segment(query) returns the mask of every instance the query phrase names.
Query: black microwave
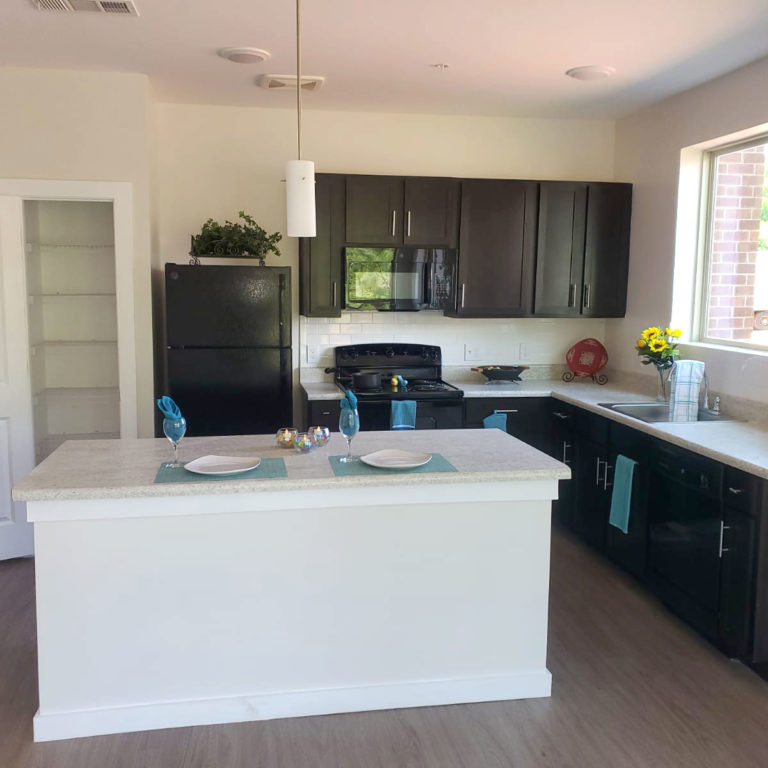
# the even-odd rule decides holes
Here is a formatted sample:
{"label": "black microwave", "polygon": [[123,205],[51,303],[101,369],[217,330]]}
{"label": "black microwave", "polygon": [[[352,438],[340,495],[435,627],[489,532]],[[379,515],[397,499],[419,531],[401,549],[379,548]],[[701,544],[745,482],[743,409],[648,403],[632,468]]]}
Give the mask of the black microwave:
{"label": "black microwave", "polygon": [[421,248],[345,247],[344,252],[344,297],[346,310],[411,311],[429,309],[441,310],[453,307],[455,292],[457,257],[455,249]]}

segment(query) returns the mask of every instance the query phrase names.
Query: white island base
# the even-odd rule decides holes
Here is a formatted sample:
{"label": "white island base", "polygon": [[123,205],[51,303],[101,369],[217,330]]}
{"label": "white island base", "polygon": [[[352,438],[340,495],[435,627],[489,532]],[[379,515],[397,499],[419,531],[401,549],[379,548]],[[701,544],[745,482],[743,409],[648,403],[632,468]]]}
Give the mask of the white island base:
{"label": "white island base", "polygon": [[[462,472],[445,475],[402,475],[379,486],[372,476],[314,479],[311,487],[291,487],[291,465],[286,479],[257,481],[253,491],[215,486],[158,486],[124,489],[124,497],[95,498],[93,488],[79,494],[90,498],[34,498],[32,475],[16,495],[26,496],[35,528],[40,708],[34,720],[35,741],[151,729],[380,709],[549,696],[552,682],[546,664],[551,499],[557,496],[557,478],[567,477],[565,467],[524,446],[544,467],[516,480]],[[505,445],[520,453],[522,444],[498,432]],[[441,452],[458,467],[461,462],[446,449]]]}

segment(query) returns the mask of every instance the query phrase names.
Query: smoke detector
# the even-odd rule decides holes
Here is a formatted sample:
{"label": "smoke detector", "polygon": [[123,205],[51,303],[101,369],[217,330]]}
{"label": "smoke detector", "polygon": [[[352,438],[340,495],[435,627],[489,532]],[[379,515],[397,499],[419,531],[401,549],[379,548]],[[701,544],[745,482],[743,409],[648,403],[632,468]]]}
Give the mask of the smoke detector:
{"label": "smoke detector", "polygon": [[219,56],[235,63],[244,64],[254,64],[263,62],[271,58],[271,53],[261,49],[250,47],[226,47],[218,51]]}
{"label": "smoke detector", "polygon": [[121,15],[139,16],[138,10],[132,0],[32,0],[33,5],[39,10],[66,12],[90,12]]}
{"label": "smoke detector", "polygon": [[[256,81],[258,86],[265,89],[274,91],[278,90],[289,91],[296,90],[297,86],[297,75],[264,74],[258,77]],[[324,85],[325,78],[321,76],[316,76],[302,75],[301,82],[301,88],[305,91],[317,91]]]}
{"label": "smoke detector", "polygon": [[614,74],[616,70],[613,67],[600,65],[588,65],[584,66],[580,66],[569,69],[564,74],[575,79],[587,81],[605,79]]}

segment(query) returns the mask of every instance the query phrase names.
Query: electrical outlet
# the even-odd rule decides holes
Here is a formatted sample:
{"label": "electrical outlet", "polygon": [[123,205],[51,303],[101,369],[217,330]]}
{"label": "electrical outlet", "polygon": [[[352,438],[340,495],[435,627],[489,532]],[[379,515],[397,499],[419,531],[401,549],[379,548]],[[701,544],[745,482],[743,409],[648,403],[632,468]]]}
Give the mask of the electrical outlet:
{"label": "electrical outlet", "polygon": [[521,362],[530,360],[531,358],[528,346],[526,343],[519,343],[519,360]]}
{"label": "electrical outlet", "polygon": [[306,347],[306,359],[307,363],[317,363],[319,360],[320,354],[318,345],[311,345],[307,344]]}
{"label": "electrical outlet", "polygon": [[473,344],[464,344],[464,361],[479,361],[482,359],[483,355],[481,348]]}

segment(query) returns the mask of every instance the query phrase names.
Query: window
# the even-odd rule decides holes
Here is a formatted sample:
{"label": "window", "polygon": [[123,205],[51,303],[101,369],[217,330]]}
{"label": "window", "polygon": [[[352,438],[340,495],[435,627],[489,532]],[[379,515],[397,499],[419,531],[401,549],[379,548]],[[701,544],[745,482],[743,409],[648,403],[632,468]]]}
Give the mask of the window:
{"label": "window", "polygon": [[709,151],[709,191],[706,210],[706,233],[699,307],[699,340],[718,344],[768,348],[768,135]]}

